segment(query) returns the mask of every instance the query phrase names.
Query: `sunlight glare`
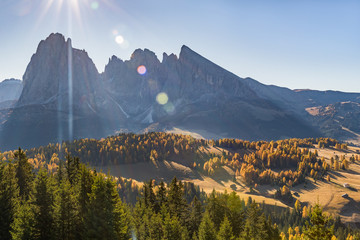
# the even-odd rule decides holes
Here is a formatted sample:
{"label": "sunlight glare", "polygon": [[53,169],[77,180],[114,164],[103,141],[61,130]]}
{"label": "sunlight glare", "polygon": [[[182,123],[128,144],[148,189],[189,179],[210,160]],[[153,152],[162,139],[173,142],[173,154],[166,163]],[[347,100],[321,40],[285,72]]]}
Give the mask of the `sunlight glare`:
{"label": "sunlight glare", "polygon": [[115,40],[117,44],[121,45],[122,44],[124,43],[124,39],[123,36],[119,35],[117,36],[116,36]]}
{"label": "sunlight glare", "polygon": [[159,104],[164,105],[168,102],[168,95],[164,92],[159,93],[156,97],[156,100]]}
{"label": "sunlight glare", "polygon": [[147,71],[145,66],[144,65],[140,65],[137,69],[137,71],[140,75],[144,75],[146,72]]}

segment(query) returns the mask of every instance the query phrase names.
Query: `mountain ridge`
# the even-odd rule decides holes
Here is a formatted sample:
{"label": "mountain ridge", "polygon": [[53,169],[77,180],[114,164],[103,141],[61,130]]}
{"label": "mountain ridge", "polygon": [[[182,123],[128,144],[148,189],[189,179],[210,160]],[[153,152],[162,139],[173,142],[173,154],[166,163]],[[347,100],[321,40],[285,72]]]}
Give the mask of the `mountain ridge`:
{"label": "mountain ridge", "polygon": [[[73,48],[71,40],[58,33],[53,33],[39,44],[23,76],[23,89],[21,95],[15,105],[2,115],[0,129],[0,147],[5,149],[17,147],[15,139],[25,135],[24,145],[31,147],[53,142],[85,137],[102,137],[122,131],[140,132],[152,129],[163,131],[179,128],[187,130],[207,132],[209,136],[242,138],[252,140],[267,140],[291,137],[308,137],[323,136],[316,120],[305,108],[335,104],[338,100],[360,102],[360,94],[353,93],[309,91],[296,91],[286,88],[263,84],[251,78],[242,78],[223,68],[183,45],[179,55],[163,53],[162,62],[150,49],[136,49],[128,60],[123,60],[113,55],[105,66],[104,71],[100,73],[86,51]],[[157,99],[160,93],[166,96],[166,101],[161,103]],[[17,136],[12,136],[13,129],[17,129]],[[144,72],[137,71],[140,66],[145,68]],[[35,131],[42,137],[35,138]],[[46,127],[40,126],[44,119]]]}

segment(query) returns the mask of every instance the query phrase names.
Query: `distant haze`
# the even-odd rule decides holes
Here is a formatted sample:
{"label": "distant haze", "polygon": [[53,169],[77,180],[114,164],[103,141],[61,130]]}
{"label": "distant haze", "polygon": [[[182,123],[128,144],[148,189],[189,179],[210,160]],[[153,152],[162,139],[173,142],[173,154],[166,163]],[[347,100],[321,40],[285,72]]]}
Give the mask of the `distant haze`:
{"label": "distant haze", "polygon": [[0,49],[0,81],[10,78],[21,78],[40,40],[45,38],[52,32],[60,32],[72,38],[74,47],[86,49],[100,73],[113,54],[124,60],[129,59],[132,52],[138,48],[148,48],[155,52],[160,60],[163,52],[179,54],[181,46],[185,44],[219,65],[241,77],[251,77],[265,84],[272,84],[297,89],[306,88],[324,90],[329,89],[354,92],[360,92],[360,1],[356,0],[336,1],[332,0],[276,1],[260,0],[252,1],[232,0],[226,1],[196,0],[171,1],[163,0],[154,1],[142,0],[135,1],[113,0],[2,0],[0,11],[1,26],[0,31],[1,40]]}

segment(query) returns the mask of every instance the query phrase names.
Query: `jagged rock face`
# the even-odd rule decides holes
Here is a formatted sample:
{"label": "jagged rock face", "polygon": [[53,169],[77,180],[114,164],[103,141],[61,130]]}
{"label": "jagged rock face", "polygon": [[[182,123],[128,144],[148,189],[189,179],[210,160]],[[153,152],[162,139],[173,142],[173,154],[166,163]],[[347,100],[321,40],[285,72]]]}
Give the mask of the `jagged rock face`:
{"label": "jagged rock face", "polygon": [[[108,92],[112,94],[118,103],[122,105],[130,115],[134,116],[148,110],[151,107],[157,110],[156,96],[161,92],[165,92],[168,96],[170,101],[176,104],[187,104],[202,101],[214,103],[222,100],[220,99],[234,97],[248,99],[257,99],[256,94],[250,88],[243,84],[240,78],[209,61],[196,53],[187,47],[183,45],[179,59],[173,53],[169,56],[164,53],[162,64],[157,58],[155,54],[147,49],[143,50],[138,49],[134,52],[129,61],[123,61],[113,56],[109,61],[102,76]],[[146,74],[142,75],[137,72],[137,66],[145,65],[147,70]]]}
{"label": "jagged rock face", "polygon": [[45,40],[40,42],[36,52],[32,57],[23,77],[24,88],[15,108],[10,111],[0,114],[1,125],[0,130],[0,146],[6,149],[13,148],[20,144],[24,147],[29,147],[76,138],[89,137],[102,137],[113,133],[126,117],[116,106],[107,95],[97,69],[85,51],[72,48],[70,38],[66,42],[62,34],[52,34]]}
{"label": "jagged rock face", "polygon": [[[85,51],[72,48],[70,39],[66,40],[61,34],[51,34],[46,40],[41,41],[36,52],[32,57],[23,77],[23,90],[17,103],[12,102],[13,109],[0,108],[0,148],[11,149],[19,146],[30,147],[74,138],[91,137],[103,137],[121,131],[140,132],[150,130],[164,131],[175,127],[199,133],[208,138],[231,137],[252,140],[268,140],[295,137],[304,137],[321,136],[319,129],[331,137],[333,128],[339,128],[340,123],[357,132],[356,121],[337,121],[327,114],[325,119],[310,115],[304,108],[333,104],[339,101],[360,102],[360,94],[351,94],[336,92],[298,91],[262,84],[250,78],[241,78],[213,63],[184,45],[178,57],[174,54],[163,54],[162,63],[154,53],[147,49],[136,49],[129,60],[124,61],[114,56],[110,59],[103,73],[99,74],[94,64]],[[159,93],[165,93],[168,99],[167,103],[160,104],[156,99]],[[341,110],[341,116],[358,119],[358,110],[355,115],[346,114]],[[329,118],[333,119],[330,130],[321,126],[327,123]],[[145,66],[147,72],[138,72],[138,66]],[[358,105],[354,105],[351,109],[358,109]],[[340,109],[349,109],[342,105]]]}
{"label": "jagged rock face", "polygon": [[[132,55],[130,60],[125,62],[114,56],[109,60],[109,62],[105,68],[105,72],[102,74],[105,85],[108,92],[123,109],[127,113],[133,116],[142,112],[149,108],[153,102],[157,93],[158,93],[163,80],[162,77],[161,65],[155,54],[147,49],[143,50],[137,49]],[[139,66],[145,66],[146,70],[146,74],[139,74],[138,69]]]}
{"label": "jagged rock face", "polygon": [[[261,97],[241,78],[229,72],[201,56],[187,47],[183,45],[178,59],[174,54],[169,55],[164,54],[161,64],[154,53],[148,50],[136,50],[129,61],[123,61],[115,57],[111,58],[102,75],[106,87],[117,103],[121,105],[129,115],[131,120],[136,123],[160,123],[163,127],[172,126],[181,126],[189,129],[208,130],[221,136],[240,137],[250,139],[262,139],[279,138],[287,136],[299,136],[299,129],[303,130],[303,136],[310,135],[313,130],[305,124],[299,122],[297,118],[287,113],[268,99]],[[168,103],[163,106],[156,101],[156,95],[162,92],[168,95]],[[136,70],[139,65],[143,65],[148,69],[145,75],[138,74]],[[287,124],[289,128],[284,129],[283,124]],[[271,127],[271,133],[265,129]]]}
{"label": "jagged rock face", "polygon": [[70,38],[66,42],[62,34],[51,34],[46,40],[41,41],[36,52],[32,57],[30,62],[23,77],[23,81],[24,87],[23,92],[17,104],[18,107],[27,105],[42,104],[50,105],[55,109],[60,108],[66,111],[69,105],[69,93],[72,94],[72,103],[70,103],[75,108],[91,110],[96,108],[98,104],[103,98],[102,88],[100,84],[98,72],[94,64],[85,51],[78,50],[72,48]]}

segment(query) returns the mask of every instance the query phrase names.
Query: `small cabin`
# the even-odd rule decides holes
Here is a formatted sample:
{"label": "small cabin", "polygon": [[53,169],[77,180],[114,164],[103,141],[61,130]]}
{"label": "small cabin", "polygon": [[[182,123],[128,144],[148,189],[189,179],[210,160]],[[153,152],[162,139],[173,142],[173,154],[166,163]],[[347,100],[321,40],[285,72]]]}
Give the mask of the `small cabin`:
{"label": "small cabin", "polygon": [[348,188],[351,186],[347,183],[345,183],[344,182],[343,187]]}
{"label": "small cabin", "polygon": [[348,196],[348,194],[346,193],[342,195],[343,198],[347,198]]}

